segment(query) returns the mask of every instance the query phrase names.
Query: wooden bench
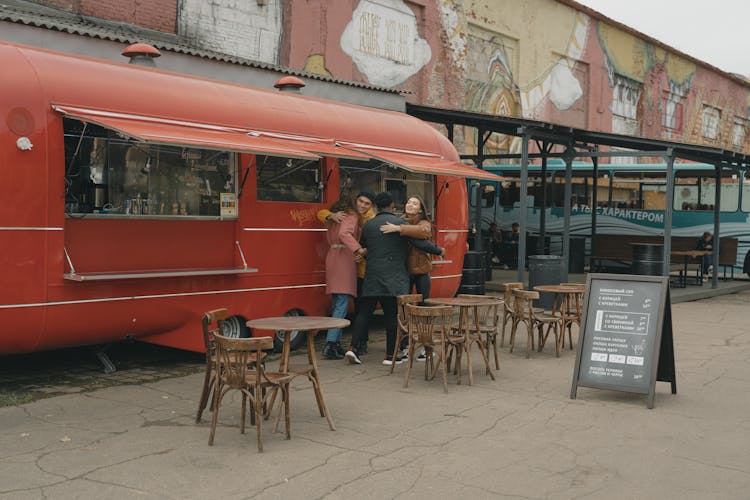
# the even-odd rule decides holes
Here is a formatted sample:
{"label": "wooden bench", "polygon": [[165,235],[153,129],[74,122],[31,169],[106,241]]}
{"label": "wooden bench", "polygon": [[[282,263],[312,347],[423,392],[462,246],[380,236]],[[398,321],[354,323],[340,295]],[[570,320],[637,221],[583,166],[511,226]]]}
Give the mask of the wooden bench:
{"label": "wooden bench", "polygon": [[[643,235],[601,234],[597,233],[592,240],[592,249],[590,259],[590,269],[597,272],[605,261],[611,261],[623,266],[632,266],[632,248],[631,243],[663,243],[663,236]],[[720,237],[719,261],[718,265],[724,267],[724,277],[726,278],[727,267],[731,268],[731,278],[734,278],[734,268],[736,264],[738,247],[738,239],[729,237]],[[671,241],[671,250],[692,250],[696,248],[698,237],[672,236]],[[697,260],[689,265],[691,270],[698,270],[701,262]],[[673,270],[679,270],[676,265]]]}

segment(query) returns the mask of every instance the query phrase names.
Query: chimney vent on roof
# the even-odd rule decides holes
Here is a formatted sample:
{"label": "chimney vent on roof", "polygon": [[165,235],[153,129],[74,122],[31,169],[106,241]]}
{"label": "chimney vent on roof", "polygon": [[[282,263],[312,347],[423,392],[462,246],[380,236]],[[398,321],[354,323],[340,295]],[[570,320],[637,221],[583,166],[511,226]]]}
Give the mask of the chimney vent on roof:
{"label": "chimney vent on roof", "polygon": [[301,93],[301,88],[305,86],[305,83],[300,79],[294,76],[286,76],[281,78],[275,82],[274,87],[278,89],[283,92]]}
{"label": "chimney vent on roof", "polygon": [[160,56],[161,54],[159,50],[152,46],[144,43],[135,43],[127,47],[122,53],[123,56],[130,58],[129,64],[139,65],[149,67],[156,67],[154,59]]}

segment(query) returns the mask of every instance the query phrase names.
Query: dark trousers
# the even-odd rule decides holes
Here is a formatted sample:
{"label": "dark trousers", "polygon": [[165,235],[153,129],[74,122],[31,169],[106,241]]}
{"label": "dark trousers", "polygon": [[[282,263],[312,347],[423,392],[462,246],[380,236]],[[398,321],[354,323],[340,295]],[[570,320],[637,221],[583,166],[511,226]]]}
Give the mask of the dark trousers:
{"label": "dark trousers", "polygon": [[369,296],[358,298],[359,306],[359,310],[355,318],[352,337],[352,346],[356,349],[362,341],[366,339],[370,321],[378,303],[380,303],[384,314],[386,334],[386,354],[390,358],[394,351],[397,327],[397,306],[396,297],[388,296],[381,296],[377,297]]}
{"label": "dark trousers", "polygon": [[431,281],[429,273],[425,273],[427,274],[413,275],[410,276],[410,291],[416,286],[416,293],[422,295],[424,301],[430,297]]}

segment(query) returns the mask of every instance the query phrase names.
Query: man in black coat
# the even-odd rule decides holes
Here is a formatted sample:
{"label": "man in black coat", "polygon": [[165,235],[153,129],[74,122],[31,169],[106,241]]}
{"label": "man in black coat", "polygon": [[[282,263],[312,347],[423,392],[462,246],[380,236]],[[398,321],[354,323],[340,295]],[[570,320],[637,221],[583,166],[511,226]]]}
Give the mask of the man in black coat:
{"label": "man in black coat", "polygon": [[367,259],[367,263],[358,312],[355,318],[352,339],[352,344],[346,354],[347,361],[354,364],[361,364],[356,348],[366,336],[369,322],[379,301],[383,310],[387,337],[386,354],[383,364],[390,364],[394,353],[397,328],[397,305],[396,296],[409,293],[409,274],[407,266],[407,243],[430,253],[440,254],[441,249],[428,240],[419,240],[401,237],[398,233],[383,233],[379,227],[388,222],[399,226],[407,222],[393,213],[394,201],[388,192],[381,192],[375,196],[374,203],[378,210],[378,214],[364,224],[360,240],[360,256]]}

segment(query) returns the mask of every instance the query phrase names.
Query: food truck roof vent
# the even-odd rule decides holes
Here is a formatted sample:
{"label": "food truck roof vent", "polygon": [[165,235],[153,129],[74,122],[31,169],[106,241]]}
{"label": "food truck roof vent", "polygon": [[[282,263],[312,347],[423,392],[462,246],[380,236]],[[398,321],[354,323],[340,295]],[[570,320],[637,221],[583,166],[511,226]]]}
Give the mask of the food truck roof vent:
{"label": "food truck roof vent", "polygon": [[281,78],[275,82],[274,87],[281,91],[297,93],[301,93],[301,88],[305,86],[305,83],[300,79],[294,76],[286,76]]}
{"label": "food truck roof vent", "polygon": [[157,66],[153,60],[161,55],[159,50],[152,46],[144,43],[135,43],[127,47],[122,53],[123,56],[130,58],[129,64],[141,65],[142,66],[153,67]]}

